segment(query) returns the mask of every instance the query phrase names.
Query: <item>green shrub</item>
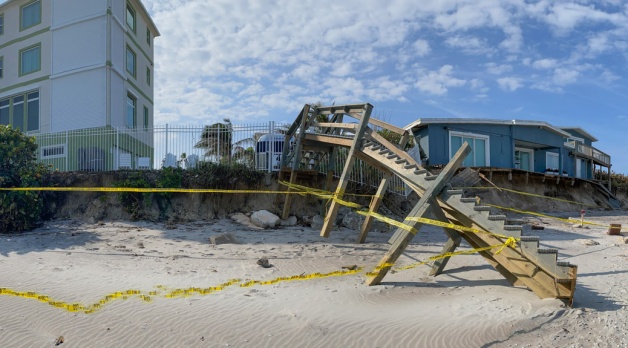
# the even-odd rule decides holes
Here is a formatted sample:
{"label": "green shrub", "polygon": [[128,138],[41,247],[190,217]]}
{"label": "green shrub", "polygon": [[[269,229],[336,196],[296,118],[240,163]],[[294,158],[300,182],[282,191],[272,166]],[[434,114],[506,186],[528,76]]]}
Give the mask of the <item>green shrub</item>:
{"label": "green shrub", "polygon": [[[37,145],[34,138],[24,135],[20,130],[0,124],[0,187],[7,188],[30,187],[40,187],[48,177],[49,171],[41,164],[36,162]],[[43,194],[39,191],[0,191],[0,233],[19,232],[34,228],[40,219],[43,205]]]}
{"label": "green shrub", "polygon": [[[125,210],[131,214],[131,218],[135,220],[141,218],[143,209],[145,207],[149,207],[151,203],[151,198],[150,200],[151,193],[135,192],[122,192],[118,194],[118,199]],[[116,187],[133,188],[150,188],[154,186],[143,177],[139,171],[138,173],[134,173],[128,178],[122,181],[115,182],[113,185]]]}

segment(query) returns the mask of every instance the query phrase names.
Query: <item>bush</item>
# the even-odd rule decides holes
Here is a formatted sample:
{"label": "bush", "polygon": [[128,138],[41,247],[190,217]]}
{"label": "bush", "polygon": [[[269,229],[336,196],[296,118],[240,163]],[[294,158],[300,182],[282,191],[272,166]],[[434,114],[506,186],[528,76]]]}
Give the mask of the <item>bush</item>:
{"label": "bush", "polygon": [[[36,162],[37,145],[34,138],[24,135],[21,131],[5,125],[0,125],[0,187],[5,188],[28,187],[40,187],[48,177],[49,171],[42,165]],[[0,233],[19,232],[34,228],[40,219],[43,205],[43,194],[39,191],[0,191]]]}

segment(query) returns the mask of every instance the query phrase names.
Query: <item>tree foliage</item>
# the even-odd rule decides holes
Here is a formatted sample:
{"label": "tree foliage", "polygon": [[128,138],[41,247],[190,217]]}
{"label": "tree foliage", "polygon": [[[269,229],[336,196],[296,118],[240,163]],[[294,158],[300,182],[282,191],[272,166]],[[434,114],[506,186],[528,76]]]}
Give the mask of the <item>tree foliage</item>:
{"label": "tree foliage", "polygon": [[[0,124],[0,188],[40,187],[48,176],[49,172],[44,166],[36,162],[37,145],[34,138],[24,135],[20,130]],[[43,204],[43,194],[38,191],[0,191],[0,233],[19,232],[34,228],[41,215]]]}
{"label": "tree foliage", "polygon": [[215,158],[216,162],[227,163],[231,163],[233,129],[230,119],[224,119],[224,123],[216,123],[204,127],[201,135],[201,139],[195,144],[195,148],[200,148],[205,150],[205,156]]}

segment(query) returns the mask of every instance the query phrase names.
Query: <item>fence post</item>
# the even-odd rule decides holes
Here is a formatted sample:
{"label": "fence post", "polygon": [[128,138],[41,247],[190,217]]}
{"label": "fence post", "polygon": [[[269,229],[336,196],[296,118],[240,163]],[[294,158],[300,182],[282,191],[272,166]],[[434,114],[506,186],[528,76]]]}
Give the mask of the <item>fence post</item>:
{"label": "fence post", "polygon": [[270,152],[269,160],[267,161],[268,169],[268,173],[272,173],[273,166],[274,162],[274,148],[275,144],[274,133],[274,121],[269,121],[269,134],[271,139]]}
{"label": "fence post", "polygon": [[[164,161],[167,161],[168,157],[168,147],[169,131],[169,127],[167,123],[165,126],[165,150]],[[163,164],[164,166],[168,163],[164,162]]]}
{"label": "fence post", "polygon": [[119,159],[120,154],[119,137],[119,127],[116,127],[116,146],[115,163],[114,167],[116,170],[120,170],[119,166],[120,164],[120,157]]}
{"label": "fence post", "polygon": [[69,138],[69,132],[67,129],[65,132],[66,147],[65,152],[65,171],[70,171],[69,166],[69,153],[70,149]]}

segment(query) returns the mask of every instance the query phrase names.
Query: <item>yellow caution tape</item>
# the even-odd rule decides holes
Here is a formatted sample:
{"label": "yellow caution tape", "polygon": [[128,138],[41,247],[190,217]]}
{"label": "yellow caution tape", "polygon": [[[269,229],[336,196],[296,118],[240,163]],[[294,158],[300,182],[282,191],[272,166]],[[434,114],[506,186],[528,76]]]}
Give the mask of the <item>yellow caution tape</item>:
{"label": "yellow caution tape", "polygon": [[[499,244],[485,247],[459,251],[443,253],[435,256],[430,257],[426,260],[417,262],[401,267],[395,268],[395,271],[401,271],[411,269],[424,264],[444,258],[448,258],[459,255],[465,255],[474,254],[478,252],[485,251],[497,248],[501,248],[495,253],[496,255],[502,252],[504,248],[509,247],[516,248],[516,244],[517,240],[510,236],[504,244]],[[395,265],[392,263],[385,263],[380,265],[373,269],[373,271],[366,273],[368,277],[369,276],[377,276],[381,270],[388,268],[389,269]]]}
{"label": "yellow caution tape", "polygon": [[583,203],[554,197],[550,197],[542,195],[525,192],[496,186],[492,187],[482,186],[476,187],[457,187],[454,189],[496,189],[500,190],[519,194],[529,196],[543,198],[545,199],[559,201],[578,205],[582,206],[593,207],[599,207],[596,205],[592,205]]}
{"label": "yellow caution tape", "polygon": [[[495,205],[491,204],[483,203],[483,205],[489,206],[505,210],[513,211],[514,212],[527,215],[531,215],[548,218],[567,223],[572,224],[580,224],[596,226],[610,228],[610,225],[601,224],[593,222],[570,219],[561,218],[545,214],[529,211],[522,210]],[[623,230],[627,228],[622,228]]]}
{"label": "yellow caution tape", "polygon": [[378,220],[385,222],[389,224],[405,230],[412,233],[416,235],[418,232],[414,227],[403,223],[398,221],[384,216],[376,212],[359,210],[355,212],[357,213],[364,216],[372,216]]}
{"label": "yellow caution tape", "polygon": [[[22,292],[0,287],[0,296],[8,296],[32,299],[69,312],[81,312],[87,314],[91,314],[101,309],[107,304],[118,299],[126,300],[132,297],[136,297],[145,302],[150,303],[160,293],[157,291],[151,291],[146,294],[139,290],[133,290],[119,291],[108,294],[95,303],[90,305],[86,305],[55,300],[49,296],[36,293],[37,292]],[[269,280],[251,280],[244,282],[239,279],[232,279],[217,286],[204,288],[198,287],[193,287],[169,290],[162,296],[169,299],[174,298],[185,297],[197,294],[202,295],[207,295],[222,291],[229,287],[240,284],[240,287],[248,287],[256,285],[270,285],[290,281],[300,281],[355,274],[361,272],[362,268],[357,268],[353,270],[334,271],[327,273],[318,273],[304,274],[277,278]],[[162,291],[167,291],[166,287],[160,285],[155,286]]]}

